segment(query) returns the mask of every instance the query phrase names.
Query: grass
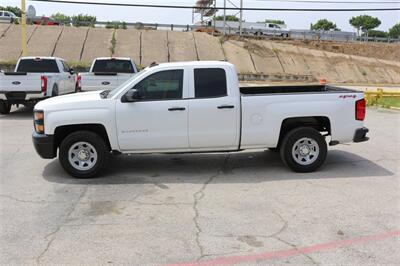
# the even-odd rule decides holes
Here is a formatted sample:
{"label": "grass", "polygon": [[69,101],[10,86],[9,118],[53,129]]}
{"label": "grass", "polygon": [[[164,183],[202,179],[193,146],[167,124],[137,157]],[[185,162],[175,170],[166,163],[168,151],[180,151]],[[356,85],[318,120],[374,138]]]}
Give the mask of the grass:
{"label": "grass", "polygon": [[368,102],[368,105],[372,106],[374,105],[381,106],[385,108],[395,107],[396,108],[400,108],[400,98],[398,97],[385,97],[383,98],[382,98]]}

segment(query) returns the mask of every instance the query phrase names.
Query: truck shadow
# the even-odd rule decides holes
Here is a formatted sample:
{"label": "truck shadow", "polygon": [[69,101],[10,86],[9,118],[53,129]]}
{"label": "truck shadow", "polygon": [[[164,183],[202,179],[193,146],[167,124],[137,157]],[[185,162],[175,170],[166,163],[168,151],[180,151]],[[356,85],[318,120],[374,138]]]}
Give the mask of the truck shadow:
{"label": "truck shadow", "polygon": [[70,184],[89,184],[93,185],[112,184],[154,184],[177,183],[203,183],[212,177],[214,183],[257,183],[284,180],[321,179],[362,177],[376,177],[393,176],[392,172],[373,162],[358,155],[344,151],[336,150],[331,150],[324,166],[318,171],[311,173],[295,173],[289,170],[281,161],[278,153],[267,151],[232,153],[192,154],[148,155],[123,155],[113,158],[104,174],[97,178],[91,179],[77,179],[66,174],[59,164],[58,160],[54,160],[46,166],[43,172],[43,178],[50,182]]}

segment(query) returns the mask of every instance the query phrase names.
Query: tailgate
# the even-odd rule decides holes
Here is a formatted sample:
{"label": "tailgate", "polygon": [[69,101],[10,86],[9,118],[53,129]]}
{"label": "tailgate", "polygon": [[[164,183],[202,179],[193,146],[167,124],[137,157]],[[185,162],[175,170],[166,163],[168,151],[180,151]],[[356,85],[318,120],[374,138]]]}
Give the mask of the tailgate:
{"label": "tailgate", "polygon": [[82,73],[81,76],[81,83],[82,91],[90,91],[99,90],[112,89],[118,86],[118,75],[115,73],[107,73],[102,74],[88,73]]}
{"label": "tailgate", "polygon": [[118,85],[120,85],[122,84],[126,81],[130,79],[130,78],[134,76],[134,74],[124,73],[118,73]]}
{"label": "tailgate", "polygon": [[41,92],[41,75],[39,74],[25,73],[27,74],[14,74],[0,73],[0,92],[25,92],[30,93],[34,92],[38,93]]}

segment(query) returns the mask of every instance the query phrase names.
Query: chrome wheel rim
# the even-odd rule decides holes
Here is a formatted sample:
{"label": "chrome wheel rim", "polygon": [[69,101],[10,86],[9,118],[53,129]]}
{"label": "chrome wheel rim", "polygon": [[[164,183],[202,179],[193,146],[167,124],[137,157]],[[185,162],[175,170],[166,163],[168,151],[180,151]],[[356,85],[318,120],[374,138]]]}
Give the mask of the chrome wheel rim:
{"label": "chrome wheel rim", "polygon": [[319,146],[317,142],[313,139],[304,137],[298,140],[297,140],[293,146],[292,151],[292,156],[296,163],[300,164],[301,165],[309,165],[315,162],[317,159],[319,155]]}
{"label": "chrome wheel rim", "polygon": [[93,145],[87,142],[77,142],[72,145],[71,146],[68,152],[68,159],[71,166],[77,170],[84,171],[89,170],[94,167],[97,161],[98,156],[96,150]]}

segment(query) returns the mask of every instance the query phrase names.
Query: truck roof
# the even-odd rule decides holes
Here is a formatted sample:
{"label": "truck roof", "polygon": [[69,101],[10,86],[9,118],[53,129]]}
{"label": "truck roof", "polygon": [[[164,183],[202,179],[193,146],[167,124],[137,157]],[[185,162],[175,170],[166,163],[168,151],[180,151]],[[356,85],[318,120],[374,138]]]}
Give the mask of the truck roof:
{"label": "truck roof", "polygon": [[131,58],[127,57],[98,57],[94,59],[94,61],[97,60],[114,60],[112,59],[117,60],[125,60],[134,61]]}
{"label": "truck roof", "polygon": [[57,57],[43,56],[26,56],[24,57],[20,57],[20,61],[22,59],[48,59],[61,60],[66,61],[62,58]]}
{"label": "truck roof", "polygon": [[158,66],[163,67],[175,67],[194,66],[228,66],[230,67],[234,65],[230,63],[225,61],[186,61],[184,62],[176,62],[162,63],[158,64]]}

